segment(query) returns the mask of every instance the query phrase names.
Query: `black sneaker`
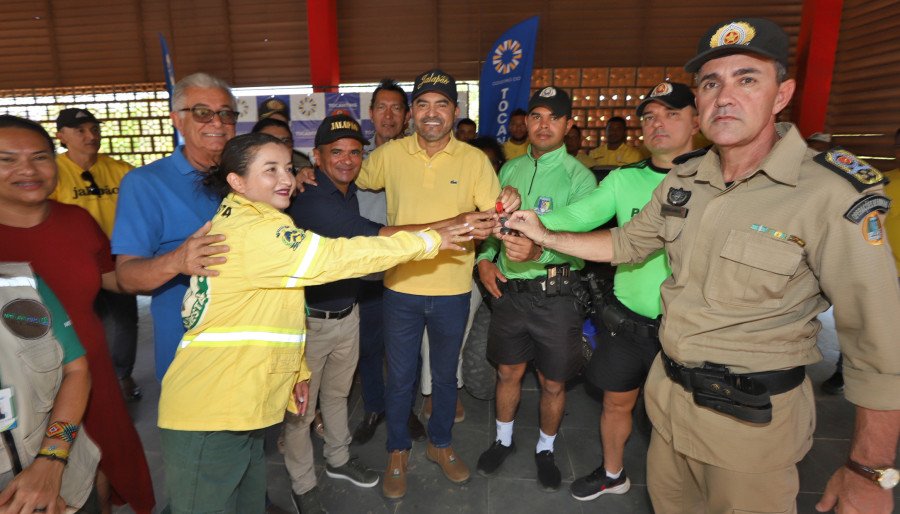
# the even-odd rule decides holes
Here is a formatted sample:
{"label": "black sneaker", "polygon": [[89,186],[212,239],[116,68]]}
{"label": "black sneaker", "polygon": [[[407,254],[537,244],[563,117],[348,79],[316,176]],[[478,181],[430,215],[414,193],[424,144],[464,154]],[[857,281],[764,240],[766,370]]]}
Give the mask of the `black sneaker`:
{"label": "black sneaker", "polygon": [[477,464],[477,470],[480,475],[485,476],[489,476],[493,474],[497,471],[508,456],[515,452],[515,444],[513,440],[510,446],[503,446],[500,440],[496,440],[491,446],[480,455]]}
{"label": "black sneaker", "polygon": [[326,474],[331,478],[347,480],[357,486],[365,488],[374,487],[379,481],[379,477],[378,473],[366,467],[358,461],[358,457],[352,457],[348,462],[341,466],[337,467],[332,467],[326,463]]}
{"label": "black sneaker", "polygon": [[625,494],[630,488],[630,482],[623,470],[618,478],[614,479],[608,477],[603,466],[601,466],[588,475],[577,479],[571,484],[570,488],[571,496],[577,500],[584,501],[592,500],[604,494]]}
{"label": "black sneaker", "polygon": [[549,450],[545,450],[535,454],[535,459],[538,470],[538,480],[543,490],[547,492],[554,492],[558,490],[561,482],[561,474],[559,468],[556,466],[553,452]]}
{"label": "black sneaker", "polygon": [[410,412],[408,420],[408,427],[411,439],[414,441],[419,442],[425,441],[427,437],[426,429],[414,412]]}
{"label": "black sneaker", "polygon": [[320,500],[318,487],[314,486],[312,489],[301,495],[292,492],[291,494],[293,503],[299,514],[327,514]]}
{"label": "black sneaker", "polygon": [[352,435],[352,442],[355,444],[362,445],[369,441],[373,437],[378,425],[380,424],[384,417],[384,413],[365,413],[364,417]]}
{"label": "black sneaker", "polygon": [[825,394],[832,395],[839,395],[843,393],[844,389],[844,381],[842,371],[836,371],[832,376],[824,381],[821,385],[821,389]]}

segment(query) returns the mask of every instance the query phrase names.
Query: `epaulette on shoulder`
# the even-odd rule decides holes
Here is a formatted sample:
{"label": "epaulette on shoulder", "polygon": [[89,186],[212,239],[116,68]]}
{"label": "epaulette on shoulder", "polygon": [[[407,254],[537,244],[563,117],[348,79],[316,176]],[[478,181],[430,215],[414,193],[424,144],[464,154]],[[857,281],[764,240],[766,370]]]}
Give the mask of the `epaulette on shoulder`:
{"label": "epaulette on shoulder", "polygon": [[682,164],[696,157],[700,157],[704,155],[711,149],[712,145],[702,148],[680,155],[673,159],[673,164],[678,165]]}
{"label": "epaulette on shoulder", "polygon": [[817,154],[813,159],[819,164],[849,181],[857,191],[861,192],[879,184],[884,184],[888,181],[881,172],[856,156],[839,146],[828,151]]}

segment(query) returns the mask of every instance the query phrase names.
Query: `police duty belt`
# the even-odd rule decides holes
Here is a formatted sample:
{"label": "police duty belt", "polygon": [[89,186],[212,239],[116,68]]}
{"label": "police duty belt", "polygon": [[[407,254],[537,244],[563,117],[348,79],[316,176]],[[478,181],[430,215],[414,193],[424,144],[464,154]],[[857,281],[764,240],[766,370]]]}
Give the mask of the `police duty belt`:
{"label": "police duty belt", "polygon": [[678,364],[661,351],[666,374],[670,379],[679,384],[687,391],[692,393],[695,405],[710,408],[743,421],[762,424],[770,422],[772,418],[771,396],[790,391],[802,383],[805,377],[805,366],[800,366],[786,370],[744,374],[734,374],[724,365],[706,362],[702,367],[690,368]]}

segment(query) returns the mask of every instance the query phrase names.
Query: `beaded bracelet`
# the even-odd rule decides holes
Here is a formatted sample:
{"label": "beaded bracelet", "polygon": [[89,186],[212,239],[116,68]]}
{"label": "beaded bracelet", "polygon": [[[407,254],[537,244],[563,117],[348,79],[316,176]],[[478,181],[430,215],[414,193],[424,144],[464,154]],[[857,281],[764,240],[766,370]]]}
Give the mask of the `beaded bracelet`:
{"label": "beaded bracelet", "polygon": [[78,425],[60,421],[56,421],[48,425],[45,433],[45,437],[54,439],[58,439],[70,443],[70,444],[74,442],[80,430],[80,426]]}

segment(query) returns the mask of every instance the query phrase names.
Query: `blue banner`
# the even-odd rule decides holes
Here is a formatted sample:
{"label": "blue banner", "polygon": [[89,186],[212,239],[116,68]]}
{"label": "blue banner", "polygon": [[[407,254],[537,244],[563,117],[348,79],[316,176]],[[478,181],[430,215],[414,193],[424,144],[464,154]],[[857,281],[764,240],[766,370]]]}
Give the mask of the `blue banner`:
{"label": "blue banner", "polygon": [[480,79],[479,104],[479,135],[495,137],[499,142],[505,142],[508,138],[508,128],[509,114],[517,108],[525,109],[529,100],[531,79],[539,17],[535,16],[517,24],[508,30],[494,43],[484,63]]}
{"label": "blue banner", "polygon": [[[162,55],[162,60],[165,82],[166,91],[168,92],[169,100],[169,104],[170,112],[172,109],[172,95],[175,82],[174,67],[167,43],[162,33],[158,33]],[[176,129],[173,133],[173,142],[176,147],[180,144],[180,136]]]}

